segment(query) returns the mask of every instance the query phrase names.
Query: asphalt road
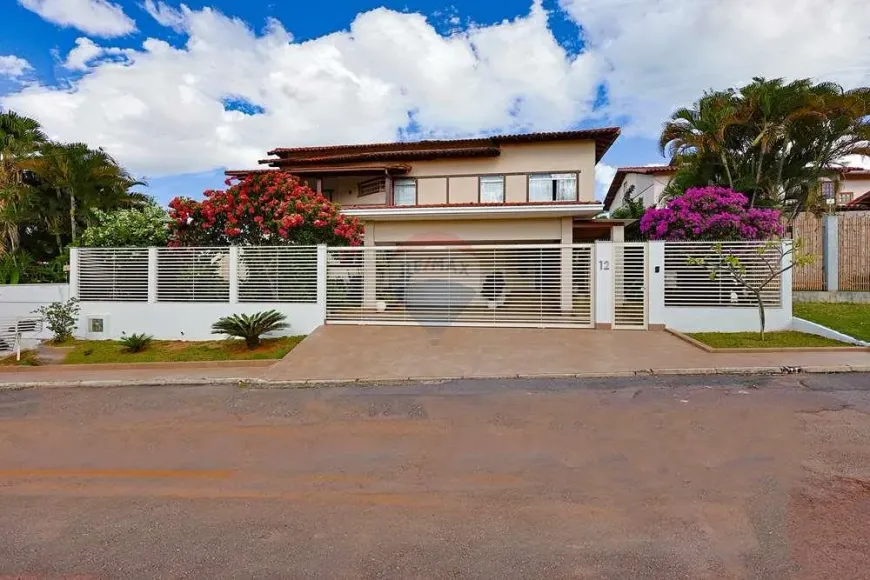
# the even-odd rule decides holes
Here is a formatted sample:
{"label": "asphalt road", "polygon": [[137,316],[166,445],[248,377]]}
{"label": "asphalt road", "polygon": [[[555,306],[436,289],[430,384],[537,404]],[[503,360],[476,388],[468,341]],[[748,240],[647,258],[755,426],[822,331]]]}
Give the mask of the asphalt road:
{"label": "asphalt road", "polygon": [[502,578],[868,578],[870,558],[870,375],[807,376],[783,377],[676,377],[583,381],[465,381],[362,388],[256,390],[225,387],[32,390],[0,393],[0,578],[426,578],[437,577]]}

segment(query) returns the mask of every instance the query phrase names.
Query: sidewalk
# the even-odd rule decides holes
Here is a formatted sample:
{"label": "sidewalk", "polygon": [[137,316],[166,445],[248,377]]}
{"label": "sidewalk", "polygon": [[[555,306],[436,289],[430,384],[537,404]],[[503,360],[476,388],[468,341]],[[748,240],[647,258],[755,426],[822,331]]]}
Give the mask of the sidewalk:
{"label": "sidewalk", "polygon": [[13,386],[26,386],[52,384],[63,386],[110,384],[150,385],[179,384],[236,383],[242,381],[260,379],[263,373],[277,361],[239,361],[235,363],[163,363],[132,365],[50,365],[34,367],[0,367],[0,385]]}
{"label": "sidewalk", "polygon": [[50,365],[39,367],[0,367],[0,389],[46,386],[138,386],[236,384],[247,383],[251,386],[287,386],[310,383],[377,382],[471,378],[588,377],[643,375],[732,374],[777,373],[798,369],[803,372],[870,372],[870,352],[860,350],[799,352],[708,353],[668,333],[657,331],[648,332],[539,329],[446,328],[434,332],[420,327],[322,326],[280,361],[232,361],[188,363],[158,363],[135,365]]}

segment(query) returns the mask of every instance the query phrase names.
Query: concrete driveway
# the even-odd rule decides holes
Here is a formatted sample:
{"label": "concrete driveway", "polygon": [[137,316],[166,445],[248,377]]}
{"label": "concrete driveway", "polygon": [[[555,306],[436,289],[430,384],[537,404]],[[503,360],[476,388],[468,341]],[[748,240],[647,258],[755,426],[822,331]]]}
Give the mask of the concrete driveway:
{"label": "concrete driveway", "polygon": [[0,578],[263,578],[459,578],[744,579],[866,579],[870,563],[870,401],[867,375],[800,377],[662,377],[585,381],[468,381],[404,385],[400,387],[262,390],[226,387],[87,389],[50,389],[0,393]]}
{"label": "concrete driveway", "polygon": [[650,369],[701,369],[721,367],[870,365],[870,352],[807,352],[738,354],[708,353],[664,331],[614,331],[563,329],[326,325],[316,330],[284,359],[266,371],[266,378],[281,380],[329,380],[536,376],[587,373],[609,373]]}

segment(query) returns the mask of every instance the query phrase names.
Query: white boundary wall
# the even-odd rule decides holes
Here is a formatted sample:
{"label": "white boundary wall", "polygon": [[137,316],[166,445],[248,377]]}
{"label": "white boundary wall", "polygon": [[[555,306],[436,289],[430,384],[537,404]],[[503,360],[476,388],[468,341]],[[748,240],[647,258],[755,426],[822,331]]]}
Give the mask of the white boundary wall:
{"label": "white boundary wall", "polygon": [[[285,313],[290,327],[285,334],[308,334],[325,322],[327,285],[326,246],[318,246],[316,263],[309,267],[317,272],[305,272],[304,276],[316,276],[309,302],[239,302],[239,286],[248,282],[236,261],[240,250],[233,248],[230,252],[233,258],[229,265],[229,300],[222,302],[190,301],[158,301],[158,287],[156,250],[151,248],[148,272],[148,301],[110,301],[81,302],[81,316],[77,335],[82,338],[117,339],[123,334],[146,333],[160,339],[205,340],[217,338],[211,332],[211,326],[218,318],[237,313],[251,313],[272,309]],[[754,331],[758,329],[758,312],[755,306],[697,306],[669,307],[665,305],[665,242],[650,242],[648,256],[648,323],[653,327],[660,325],[686,332],[721,332]],[[80,268],[77,248],[71,254],[70,284],[53,284],[0,286],[0,319],[27,316],[38,307],[78,295]],[[612,324],[614,299],[613,272],[614,243],[600,242],[595,244],[593,258],[593,303],[595,325],[608,327]],[[790,270],[781,276],[779,305],[766,307],[768,330],[784,330],[792,328],[792,278]],[[89,332],[89,320],[93,318],[102,318],[104,325],[102,333]],[[50,333],[45,330],[39,338],[48,338]]]}
{"label": "white boundary wall", "polygon": [[[649,323],[653,325],[662,325],[683,332],[727,332],[756,331],[760,328],[758,310],[756,306],[738,307],[734,306],[722,307],[699,306],[695,307],[666,307],[665,302],[665,242],[649,242]],[[780,277],[780,303],[779,307],[769,306],[765,308],[766,318],[766,329],[770,331],[787,330],[792,327],[792,271],[788,270]],[[790,261],[790,254],[784,258]]]}

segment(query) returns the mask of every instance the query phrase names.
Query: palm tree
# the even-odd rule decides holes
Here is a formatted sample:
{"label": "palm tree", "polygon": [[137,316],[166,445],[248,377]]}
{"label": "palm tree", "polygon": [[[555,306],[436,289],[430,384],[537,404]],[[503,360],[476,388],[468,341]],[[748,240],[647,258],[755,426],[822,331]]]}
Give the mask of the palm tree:
{"label": "palm tree", "polygon": [[755,78],[752,83],[738,90],[705,93],[694,106],[676,111],[665,125],[660,140],[660,149],[672,155],[672,163],[680,168],[667,192],[674,194],[685,185],[722,185],[746,193],[753,204],[778,205],[790,204],[795,213],[804,207],[817,189],[820,178],[834,173],[845,156],[870,154],[870,89],[865,88],[848,91],[833,83],[814,83],[806,78],[787,83],[782,79]]}
{"label": "palm tree", "polygon": [[12,111],[0,113],[0,230],[2,230],[2,249],[15,253],[19,246],[19,224],[31,207],[30,190],[24,182],[24,170],[22,163],[34,155],[47,140],[37,120],[19,115]]}
{"label": "palm tree", "polygon": [[143,183],[134,179],[103,149],[92,149],[83,143],[60,144],[50,143],[42,148],[39,156],[32,159],[28,165],[47,187],[54,192],[60,205],[67,205],[71,238],[74,245],[78,239],[78,226],[80,221],[86,224],[93,222],[95,210],[108,210],[127,205],[137,205],[142,194],[130,193],[130,188]]}

